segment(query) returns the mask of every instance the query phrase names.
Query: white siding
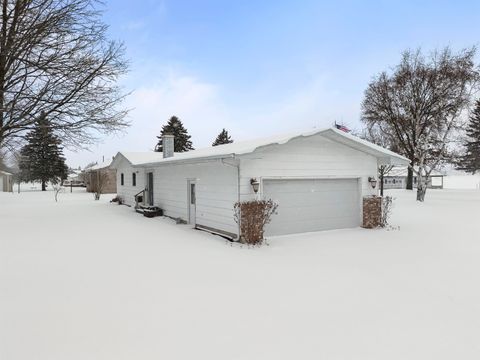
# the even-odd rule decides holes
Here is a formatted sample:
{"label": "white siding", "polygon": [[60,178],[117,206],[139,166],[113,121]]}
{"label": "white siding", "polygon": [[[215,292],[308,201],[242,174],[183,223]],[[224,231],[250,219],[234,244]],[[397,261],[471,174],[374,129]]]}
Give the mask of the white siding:
{"label": "white siding", "polygon": [[[126,161],[122,161],[120,165],[117,168],[117,195],[123,199],[124,203],[131,206],[135,205],[134,196],[136,194],[145,188],[145,176],[144,169],[140,168],[135,168],[129,165]],[[136,186],[132,186],[132,173],[136,172]],[[121,176],[122,172],[124,175],[124,186],[121,185]]]}
{"label": "white siding", "polygon": [[[234,220],[233,206],[240,195],[240,200],[249,200],[256,197],[251,188],[250,179],[257,178],[260,182],[259,198],[263,196],[263,182],[273,179],[350,179],[358,184],[358,219],[361,219],[361,196],[376,194],[378,190],[373,190],[368,181],[369,176],[377,176],[377,161],[375,157],[326,138],[318,134],[313,136],[294,139],[283,145],[271,145],[261,148],[250,154],[239,156],[236,160],[240,165],[240,184],[238,184],[237,166],[228,165],[219,160],[200,160],[196,163],[161,163],[152,167],[133,168],[125,164],[118,165],[117,174],[118,194],[124,198],[127,204],[134,204],[133,195],[145,187],[146,175],[149,171],[154,173],[154,204],[164,210],[166,216],[188,220],[188,180],[196,180],[196,224],[234,234],[238,234],[238,226]],[[136,188],[131,186],[131,171],[138,171]],[[125,185],[120,185],[120,173],[125,173]]]}
{"label": "white siding", "polygon": [[1,173],[0,175],[0,191],[3,191],[1,192],[5,191],[4,186],[4,177]]}
{"label": "white siding", "polygon": [[360,178],[361,184],[361,196],[377,194],[377,190],[372,189],[368,181],[369,176],[377,176],[377,159],[373,156],[364,153],[318,135],[294,139],[284,145],[272,145],[259,149],[255,153],[241,156],[241,176],[240,187],[241,201],[255,198],[250,182],[250,178],[256,178],[261,182],[258,196],[262,197],[262,183],[264,179],[299,178]]}
{"label": "white siding", "polygon": [[[196,180],[196,221],[197,225],[209,227],[238,235],[238,226],[234,220],[233,205],[238,201],[237,168],[220,162],[221,161],[192,164],[175,164],[159,166],[153,169],[154,175],[154,204],[164,210],[165,215],[175,218],[188,219],[188,213],[187,180]],[[146,172],[152,171],[147,168]]]}

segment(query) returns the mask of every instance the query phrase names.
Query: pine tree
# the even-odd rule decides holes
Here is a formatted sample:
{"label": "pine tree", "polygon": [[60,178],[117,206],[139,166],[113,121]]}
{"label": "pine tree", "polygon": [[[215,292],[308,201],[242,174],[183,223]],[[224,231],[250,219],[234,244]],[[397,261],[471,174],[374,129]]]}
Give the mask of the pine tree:
{"label": "pine tree", "polygon": [[190,139],[192,137],[188,133],[187,129],[183,125],[179,118],[175,116],[172,116],[167,123],[167,124],[162,126],[161,135],[156,137],[159,139],[155,149],[156,152],[163,152],[162,140],[162,136],[166,134],[174,135],[174,152],[185,152],[190,150],[194,150],[192,143]]}
{"label": "pine tree", "polygon": [[466,171],[470,173],[475,174],[475,172],[480,170],[480,98],[476,103],[475,107],[470,117],[466,132],[467,134],[467,138],[464,144],[466,150],[464,154],[460,159],[458,169]]}
{"label": "pine tree", "polygon": [[233,143],[233,141],[229,135],[227,130],[224,128],[216,138],[212,145],[213,146],[215,146],[225,144]]}
{"label": "pine tree", "polygon": [[61,141],[54,133],[51,124],[43,113],[41,114],[35,125],[34,129],[26,135],[27,144],[21,150],[20,155],[21,155],[19,167],[21,172],[20,176],[22,181],[40,181],[42,185],[42,191],[46,191],[46,183],[49,181],[56,183],[60,180],[66,179],[68,175],[68,168],[65,162],[65,158],[63,154],[63,148],[61,145]]}

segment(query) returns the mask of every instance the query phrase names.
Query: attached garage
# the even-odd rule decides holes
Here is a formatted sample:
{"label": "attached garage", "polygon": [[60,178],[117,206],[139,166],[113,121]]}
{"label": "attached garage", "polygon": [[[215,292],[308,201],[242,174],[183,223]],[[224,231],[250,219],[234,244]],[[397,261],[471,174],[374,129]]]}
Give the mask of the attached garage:
{"label": "attached garage", "polygon": [[[202,228],[237,240],[241,236],[240,226],[235,220],[234,206],[238,202],[246,202],[254,200],[271,199],[278,204],[277,212],[265,229],[268,236],[358,227],[361,223],[363,197],[377,194],[376,182],[378,165],[404,165],[410,162],[404,157],[334,128],[215,146],[181,153],[173,153],[173,142],[164,141],[172,148],[163,147],[165,153],[147,153],[141,154],[119,153],[112,164],[119,174],[135,174],[139,184],[118,181],[117,193],[128,205],[136,205],[133,195],[145,192],[146,176],[150,173],[154,174],[153,184],[146,186],[153,189],[153,204],[163,209],[165,215],[187,223],[193,227]],[[191,196],[192,184],[195,188],[195,197]]]}
{"label": "attached garage", "polygon": [[278,205],[278,212],[272,219],[271,223],[267,225],[266,232],[268,236],[325,230],[358,227],[360,223],[360,180],[355,178],[345,179],[303,179],[263,180],[263,192],[265,197],[274,200]]}

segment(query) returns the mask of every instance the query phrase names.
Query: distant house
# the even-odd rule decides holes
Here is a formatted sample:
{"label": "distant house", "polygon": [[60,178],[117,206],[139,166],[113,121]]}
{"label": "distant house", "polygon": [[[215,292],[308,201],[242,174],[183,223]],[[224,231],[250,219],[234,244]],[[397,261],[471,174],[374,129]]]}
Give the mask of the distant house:
{"label": "distant house", "polygon": [[116,180],[116,170],[110,167],[111,161],[106,161],[108,162],[99,163],[85,169],[82,176],[84,184],[87,192],[95,192],[96,187],[99,182],[101,182],[103,186],[103,191],[101,192],[107,194],[112,193],[116,193],[117,189]]}
{"label": "distant house", "polygon": [[67,178],[63,181],[62,185],[66,187],[86,187],[86,185],[84,181],[84,177],[81,170],[79,169],[77,170],[71,170]]}
{"label": "distant house", "polygon": [[0,191],[3,192],[13,192],[13,174],[0,170]]}
{"label": "distant house", "polygon": [[174,139],[170,134],[163,138],[164,153],[137,153],[119,152],[115,157],[111,166],[117,170],[117,193],[127,205],[136,205],[135,194],[142,204],[160,206],[166,216],[183,220],[195,227],[237,239],[239,234],[239,226],[234,219],[234,206],[235,202],[266,198],[274,200],[279,205],[277,213],[266,227],[266,235],[278,235],[332,229],[356,227],[361,224],[363,196],[377,194],[376,181],[378,164],[407,165],[409,160],[390,151],[334,128],[328,129],[223,145],[173,154]]}
{"label": "distant house", "polygon": [[[408,168],[405,166],[401,166],[399,167],[395,167],[390,170],[387,175],[384,176],[384,189],[406,189],[407,181]],[[437,171],[432,171],[428,179],[427,188],[436,189],[443,189],[443,179],[444,175]],[[418,180],[414,172],[413,183],[413,187],[416,188]]]}

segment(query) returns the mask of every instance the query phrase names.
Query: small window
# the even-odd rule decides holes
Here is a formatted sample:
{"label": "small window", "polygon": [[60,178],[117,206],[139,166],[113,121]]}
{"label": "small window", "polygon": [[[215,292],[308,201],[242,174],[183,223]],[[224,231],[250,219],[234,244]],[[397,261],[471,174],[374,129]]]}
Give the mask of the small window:
{"label": "small window", "polygon": [[124,175],[125,174],[121,173],[121,184],[123,187],[124,183]]}
{"label": "small window", "polygon": [[136,173],[132,173],[132,186],[136,186]]}

